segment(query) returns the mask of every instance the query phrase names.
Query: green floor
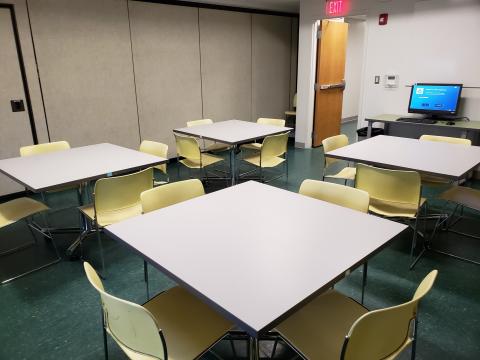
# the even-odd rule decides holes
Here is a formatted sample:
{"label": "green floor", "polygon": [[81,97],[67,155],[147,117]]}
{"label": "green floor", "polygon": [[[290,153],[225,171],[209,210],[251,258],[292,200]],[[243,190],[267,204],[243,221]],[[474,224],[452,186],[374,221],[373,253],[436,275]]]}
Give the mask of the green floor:
{"label": "green floor", "polygon": [[[64,261],[0,287],[0,359],[103,359],[99,298],[87,282],[80,261]],[[388,247],[369,261],[368,283],[365,303],[368,308],[374,309],[404,302],[411,297],[418,283],[433,268],[439,269],[439,276],[433,290],[421,305],[417,359],[480,359],[480,267],[433,253],[427,253],[412,272],[408,270],[411,233],[406,231]],[[142,260],[127,249],[111,240],[105,239],[108,276],[105,285],[108,291],[120,297],[140,303],[145,301]],[[297,192],[301,182],[306,178],[320,179],[323,165],[323,153],[321,148],[304,150],[291,148],[289,152],[289,174],[288,184],[282,179],[271,184]],[[10,269],[23,266],[26,261],[43,261],[50,251],[41,239],[38,246],[0,258],[0,276]],[[438,237],[437,246],[453,246],[455,251],[465,253],[470,257],[480,260],[480,244],[453,234],[442,233]],[[18,223],[0,231],[0,252],[14,243],[19,244],[30,241],[31,235],[23,223]],[[336,289],[358,300],[360,294],[361,272],[357,270],[336,285]],[[151,286],[156,292],[172,286],[173,282],[151,267]],[[50,220],[53,224],[75,224],[78,219],[75,209],[51,215]],[[56,194],[48,198],[51,206],[60,206],[75,203],[75,194]],[[96,241],[92,238],[84,245],[84,255],[95,264],[98,257]],[[214,350],[216,355],[226,359],[233,358],[230,342],[223,341]],[[460,226],[480,235],[480,215],[471,214],[472,218]],[[62,254],[75,235],[64,235],[55,238]],[[125,359],[124,355],[111,340],[109,346],[111,359]],[[279,359],[292,359],[296,354],[282,345],[277,353]],[[350,123],[343,126],[343,131],[354,141],[356,124]],[[240,341],[235,345],[238,357],[245,356],[245,342]],[[268,358],[271,342],[262,344],[262,357]],[[171,180],[175,180],[177,172],[174,164],[170,169]],[[215,355],[207,354],[204,359],[215,359]],[[289,214],[282,214],[286,220]],[[477,181],[473,186],[480,187]]]}

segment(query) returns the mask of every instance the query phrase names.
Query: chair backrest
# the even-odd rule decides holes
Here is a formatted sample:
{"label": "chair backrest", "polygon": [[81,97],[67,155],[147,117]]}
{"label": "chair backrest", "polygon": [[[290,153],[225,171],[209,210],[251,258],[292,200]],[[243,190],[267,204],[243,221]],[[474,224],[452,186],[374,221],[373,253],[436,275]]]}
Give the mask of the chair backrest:
{"label": "chair backrest", "polygon": [[379,168],[363,164],[357,164],[357,170],[355,182],[355,187],[369,193],[371,199],[375,199],[407,204],[418,205],[420,200],[421,188],[421,178],[418,172],[412,171],[394,170]]}
{"label": "chair backrest", "polygon": [[424,141],[440,142],[444,142],[454,144],[459,144],[464,145],[471,146],[471,140],[469,139],[453,137],[440,136],[430,135],[422,135],[419,140]]}
{"label": "chair backrest", "polygon": [[262,143],[261,154],[261,159],[267,159],[273,157],[281,156],[287,152],[287,146],[289,133],[282,133],[284,134],[273,135],[265,137]]}
{"label": "chair backrest", "polygon": [[168,184],[145,191],[141,193],[141,201],[144,214],[145,213],[169,206],[178,203],[200,196],[205,194],[204,188],[202,182],[197,179],[189,179],[191,180],[180,181]]}
{"label": "chair backrest", "polygon": [[368,212],[369,204],[369,194],[365,191],[342,185],[333,183],[315,180],[307,179],[302,182],[298,193],[320,200],[321,200],[341,206],[346,207],[366,213]]}
{"label": "chair backrest", "polygon": [[418,287],[412,299],[412,300],[400,305],[369,312],[357,319],[351,327],[347,335],[343,346],[341,360],[367,359],[386,359],[411,341],[411,322],[415,320],[417,314],[419,301],[427,294],[433,285],[438,273],[438,270],[433,270],[425,277]]}
{"label": "chair backrest", "polygon": [[109,215],[116,210],[126,210],[130,208],[134,209],[138,207],[141,211],[141,203],[140,196],[142,192],[153,187],[153,169],[149,168],[132,174],[120,176],[104,178],[100,179],[95,183],[94,196],[95,215],[99,223],[103,223],[102,217]]}
{"label": "chair backrest", "polygon": [[[337,149],[348,145],[349,141],[347,136],[343,134],[338,135],[334,136],[324,139],[322,142],[324,154],[326,154],[326,153]],[[338,159],[326,157],[325,158],[325,165],[326,167],[340,160]]]}
{"label": "chair backrest", "polygon": [[114,340],[122,346],[126,347],[136,353],[146,355],[160,359],[166,359],[167,355],[167,351],[164,338],[162,333],[159,329],[155,319],[151,313],[146,309],[139,305],[113,296],[106,292],[98,275],[91,265],[87,262],[84,262],[84,269],[87,277],[92,286],[96,289],[100,296],[104,317],[104,325],[111,335]]}
{"label": "chair backrest", "polygon": [[201,160],[201,153],[200,148],[196,139],[196,138],[189,136],[182,136],[175,134],[176,146],[177,156],[189,159]]}
{"label": "chair backrest", "polygon": [[53,152],[70,149],[70,144],[66,141],[56,141],[58,142],[53,142],[38,144],[34,145],[24,146],[20,148],[20,156],[24,157],[25,156],[30,156],[48,153]]}
{"label": "chair backrest", "polygon": [[[141,144],[140,143],[139,151],[163,158],[168,158],[168,145],[158,142],[146,140],[143,140]],[[154,167],[166,174],[167,173],[167,169],[166,164],[161,164]]]}
{"label": "chair backrest", "polygon": [[266,118],[258,118],[257,121],[258,124],[266,125],[270,125],[274,126],[283,127],[285,126],[285,121],[284,119]]}
{"label": "chair backrest", "polygon": [[199,119],[201,120],[196,120],[188,121],[187,123],[187,127],[191,127],[201,125],[213,124],[213,120],[211,119]]}

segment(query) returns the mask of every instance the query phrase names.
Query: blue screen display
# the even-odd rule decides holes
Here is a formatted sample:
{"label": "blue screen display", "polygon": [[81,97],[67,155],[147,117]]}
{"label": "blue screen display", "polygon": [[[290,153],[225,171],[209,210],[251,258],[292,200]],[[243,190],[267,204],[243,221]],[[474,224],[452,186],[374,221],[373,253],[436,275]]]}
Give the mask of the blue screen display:
{"label": "blue screen display", "polygon": [[455,113],[457,109],[457,103],[462,86],[456,85],[444,85],[422,84],[416,84],[413,86],[409,108],[411,110],[418,110],[428,112],[448,112]]}

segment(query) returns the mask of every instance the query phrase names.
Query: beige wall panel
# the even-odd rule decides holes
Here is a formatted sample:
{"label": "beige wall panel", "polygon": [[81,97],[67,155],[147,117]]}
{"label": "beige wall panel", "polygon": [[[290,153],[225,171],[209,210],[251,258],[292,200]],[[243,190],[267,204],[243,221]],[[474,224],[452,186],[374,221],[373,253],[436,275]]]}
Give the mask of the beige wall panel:
{"label": "beige wall panel", "polygon": [[231,119],[251,120],[251,89],[252,62],[251,53],[251,15],[246,13],[204,9],[200,9],[200,37],[203,101],[203,114],[205,118],[211,118],[216,121]]}
{"label": "beige wall panel", "polygon": [[297,90],[296,85],[297,87],[297,69],[298,63],[297,59],[298,53],[298,18],[291,18],[292,27],[292,31],[291,36],[292,37],[291,44],[291,54],[290,77],[290,109],[293,109],[293,98]]}
{"label": "beige wall panel", "polygon": [[290,108],[290,85],[291,63],[291,18],[286,17],[254,14],[252,18],[252,52],[253,74],[253,118],[263,117],[284,118],[284,111]]}
{"label": "beige wall panel", "polygon": [[43,90],[51,141],[65,139],[75,146],[104,142],[109,142],[130,147],[138,147],[139,141],[138,121],[136,105],[127,6],[126,0],[70,0],[35,0],[29,2],[32,30],[37,54],[38,64]]}
{"label": "beige wall panel", "polygon": [[176,127],[184,127],[187,121],[202,118],[201,84],[198,21],[198,8],[155,4],[129,1],[132,36],[132,40],[140,122],[141,138],[163,142],[169,145],[169,156],[175,156],[175,144],[172,130]]}

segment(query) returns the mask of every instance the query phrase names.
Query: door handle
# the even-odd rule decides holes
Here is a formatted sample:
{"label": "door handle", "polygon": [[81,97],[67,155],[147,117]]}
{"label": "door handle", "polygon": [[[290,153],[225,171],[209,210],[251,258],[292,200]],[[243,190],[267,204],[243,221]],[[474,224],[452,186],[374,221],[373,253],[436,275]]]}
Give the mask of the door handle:
{"label": "door handle", "polygon": [[343,79],[340,83],[326,84],[322,84],[316,83],[315,86],[315,90],[317,91],[321,90],[340,89],[345,89],[346,85],[346,81]]}

